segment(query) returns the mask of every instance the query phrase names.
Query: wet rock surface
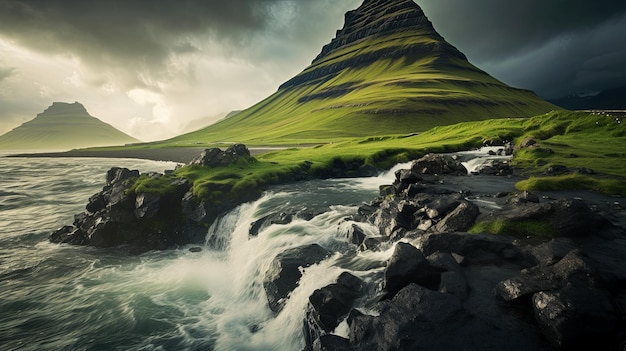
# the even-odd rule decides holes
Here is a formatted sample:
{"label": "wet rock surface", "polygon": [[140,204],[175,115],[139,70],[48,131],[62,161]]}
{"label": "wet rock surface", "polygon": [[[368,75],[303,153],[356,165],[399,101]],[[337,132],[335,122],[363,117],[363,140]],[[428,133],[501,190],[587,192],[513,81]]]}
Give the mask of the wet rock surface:
{"label": "wet rock surface", "polygon": [[288,296],[297,286],[302,275],[301,269],[305,268],[320,262],[329,256],[330,252],[316,244],[290,249],[279,254],[273,261],[270,267],[265,274],[264,287],[267,297],[270,309],[277,313],[281,311]]}
{"label": "wet rock surface", "polygon": [[[278,254],[264,276],[263,284],[269,308],[278,315],[298,285],[304,270],[340,252],[346,267],[351,259],[365,261],[350,269],[344,269],[335,282],[316,290],[310,295],[302,323],[307,350],[336,350],[373,349],[378,350],[453,349],[564,350],[581,347],[623,351],[626,344],[626,237],[624,211],[617,200],[608,205],[572,197],[556,198],[526,192],[518,193],[500,190],[499,181],[508,177],[463,175],[462,160],[447,156],[428,155],[407,169],[396,172],[393,184],[382,186],[379,197],[360,207],[348,222],[347,233],[342,232],[345,245],[327,248],[316,244],[290,249]],[[50,241],[101,247],[122,247],[133,253],[204,241],[208,226],[224,208],[217,209],[195,198],[187,181],[159,174],[149,174],[144,176],[168,180],[171,192],[161,194],[129,191],[140,175],[137,171],[113,167],[107,174],[103,190],[89,199],[85,212],[76,215],[73,226],[66,226],[51,235]],[[251,224],[249,234],[253,237],[267,226],[287,224],[295,219],[309,220],[317,214],[300,212],[276,212]],[[499,221],[513,225],[511,231],[497,235],[467,232],[476,222]],[[215,157],[216,164],[236,154],[247,155],[235,149]],[[529,223],[548,231],[538,236],[532,225],[520,233],[517,228]],[[470,186],[478,181],[491,191],[478,193]],[[197,162],[211,164],[207,157],[215,152],[208,150]],[[336,171],[343,174],[356,165],[339,165]]]}
{"label": "wet rock surface", "polygon": [[[432,166],[428,163],[416,162],[411,169],[398,171],[393,185],[381,186],[381,197],[361,206],[353,220],[377,227],[380,235],[358,239],[358,252],[376,252],[384,250],[390,253],[383,269],[350,272],[359,277],[369,277],[357,296],[350,295],[350,301],[341,304],[339,316],[331,318],[333,327],[346,313],[345,306],[353,305],[344,322],[348,330],[338,334],[331,328],[321,328],[308,317],[305,322],[306,350],[344,350],[348,349],[397,350],[472,350],[495,349],[518,350],[568,350],[581,347],[623,351],[626,344],[626,269],[622,259],[626,253],[626,232],[624,228],[624,214],[578,198],[551,198],[532,193],[500,192],[473,194],[464,187],[470,176],[461,176],[455,167]],[[517,223],[540,223],[549,229],[550,237],[533,238],[532,228],[523,234],[470,234],[465,232],[477,222],[496,219]],[[337,283],[320,290],[333,292]],[[438,165],[448,164],[449,158]]]}
{"label": "wet rock surface", "polygon": [[[131,253],[139,253],[151,250],[161,250],[191,243],[203,242],[208,228],[220,214],[250,199],[232,199],[219,205],[209,204],[193,196],[190,183],[185,179],[154,173],[140,175],[138,171],[114,167],[107,172],[105,185],[101,191],[90,198],[84,212],[76,215],[73,225],[63,227],[51,234],[49,238],[50,242],[93,246],[103,248],[117,247]],[[244,145],[236,144],[223,151],[219,149],[207,149],[191,163],[207,167],[219,167],[236,162],[241,157],[249,157],[250,153]],[[165,179],[169,190],[163,193],[151,192],[138,192],[132,187],[141,176],[152,178],[156,180]]]}

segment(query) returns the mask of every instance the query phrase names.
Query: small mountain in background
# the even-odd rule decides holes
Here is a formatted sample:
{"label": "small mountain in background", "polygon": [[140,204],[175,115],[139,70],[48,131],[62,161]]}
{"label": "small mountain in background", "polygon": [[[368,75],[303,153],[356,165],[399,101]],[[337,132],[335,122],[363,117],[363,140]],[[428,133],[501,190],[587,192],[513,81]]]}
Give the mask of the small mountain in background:
{"label": "small mountain in background", "polygon": [[121,145],[140,142],[140,141],[122,132],[110,125],[90,115],[82,104],[77,102],[73,103],[54,102],[51,106],[31,120],[0,136],[0,150],[63,150],[88,147],[102,146]]}
{"label": "small mountain in background", "polygon": [[345,25],[305,70],[281,85],[277,92],[243,112],[201,130],[172,139],[168,142],[191,143],[202,141],[234,141],[257,143],[272,143],[327,142],[343,138],[420,132],[436,126],[466,121],[510,117],[527,117],[544,113],[557,108],[530,91],[508,86],[468,62],[466,56],[439,35],[420,7],[413,0],[365,0],[361,6],[345,15]]}
{"label": "small mountain in background", "polygon": [[556,99],[550,100],[550,102],[558,106],[571,110],[587,110],[591,109],[610,110],[626,110],[626,86],[604,90],[596,94],[584,95],[573,95]]}

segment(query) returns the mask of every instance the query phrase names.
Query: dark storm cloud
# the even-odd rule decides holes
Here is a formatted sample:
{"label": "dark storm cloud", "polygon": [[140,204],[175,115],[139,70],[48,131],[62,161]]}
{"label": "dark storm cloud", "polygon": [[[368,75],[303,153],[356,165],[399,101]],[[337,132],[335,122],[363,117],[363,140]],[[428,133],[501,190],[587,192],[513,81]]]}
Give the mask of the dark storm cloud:
{"label": "dark storm cloud", "polygon": [[[82,63],[103,70],[117,70],[116,74],[127,78],[126,86],[150,85],[150,80],[157,80],[169,74],[167,64],[171,55],[194,54],[243,57],[256,65],[280,66],[285,75],[298,73],[310,62],[343,24],[343,12],[360,6],[361,0],[97,0],[0,0],[0,36],[14,41],[21,46],[44,53],[67,55],[79,58]],[[545,97],[574,92],[626,84],[623,44],[626,40],[626,0],[416,0],[441,34],[468,56],[471,62],[509,84],[535,90]],[[211,38],[218,46],[201,45],[206,38]],[[0,78],[12,73],[7,70],[0,70]],[[289,79],[277,72],[275,79]]]}
{"label": "dark storm cloud", "polygon": [[554,97],[579,91],[590,91],[626,84],[626,55],[623,44],[626,40],[626,0],[602,0],[598,1],[576,0],[417,0],[439,32],[468,56],[472,62],[510,84],[535,90],[545,97]]}
{"label": "dark storm cloud", "polygon": [[198,50],[190,41],[193,36],[210,36],[218,38],[220,42],[239,42],[251,32],[262,30],[267,24],[264,9],[278,0],[196,0],[152,0],[148,1],[110,0],[87,1],[78,0],[0,0],[0,34],[22,45],[41,52],[56,54],[68,54],[77,56],[88,63],[105,65],[122,64],[129,70],[157,70],[172,52],[180,53]]}
{"label": "dark storm cloud", "polygon": [[[480,59],[508,56],[542,44],[557,36],[582,33],[593,29],[626,13],[626,0],[600,0],[596,1],[580,0],[474,0],[423,0],[419,2],[430,17],[438,19],[434,26],[442,33],[448,33],[461,43],[465,44],[472,55]],[[471,43],[475,44],[472,48]]]}

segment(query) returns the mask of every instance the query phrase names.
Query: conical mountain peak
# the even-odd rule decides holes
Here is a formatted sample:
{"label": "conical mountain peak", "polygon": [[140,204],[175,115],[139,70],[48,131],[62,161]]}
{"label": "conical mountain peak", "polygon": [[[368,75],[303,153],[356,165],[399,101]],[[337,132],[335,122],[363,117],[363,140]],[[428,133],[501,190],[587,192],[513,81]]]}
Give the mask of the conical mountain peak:
{"label": "conical mountain peak", "polygon": [[443,41],[442,37],[437,33],[421,8],[412,0],[367,0],[355,10],[346,13],[344,27],[338,31],[336,37],[327,45],[323,49],[313,63],[321,60],[337,49],[353,44],[361,40],[377,36],[389,35],[398,32],[414,31],[416,35],[428,36],[435,40]]}
{"label": "conical mountain peak", "polygon": [[119,145],[138,142],[138,140],[118,130],[112,126],[90,115],[84,106],[77,102],[71,103],[55,102],[33,119],[0,136],[0,150],[58,150],[97,146]]}
{"label": "conical mountain peak", "polygon": [[330,43],[324,46],[321,52],[307,69],[281,86],[279,90],[291,88],[297,86],[316,84],[331,79],[347,69],[359,69],[381,60],[396,60],[408,58],[408,62],[427,59],[431,61],[430,66],[450,67],[461,64],[465,70],[469,64],[465,55],[443,39],[436,31],[420,7],[413,0],[366,0],[358,9],[346,13],[344,26]]}
{"label": "conical mountain peak", "polygon": [[438,34],[420,7],[413,0],[364,0],[361,6],[345,15],[345,24],[308,67],[282,85],[275,94],[231,118],[224,120],[206,128],[174,139],[178,142],[236,140],[242,142],[322,143],[349,138],[378,135],[404,134],[423,131],[435,126],[466,121],[506,117],[532,116],[550,111],[556,107],[537,97],[533,92],[507,86],[470,63],[462,53]]}
{"label": "conical mountain peak", "polygon": [[52,115],[64,114],[65,115],[70,114],[81,117],[91,117],[84,106],[78,102],[71,103],[59,102],[53,102],[53,104],[46,109],[41,113],[37,115],[37,117],[54,116]]}

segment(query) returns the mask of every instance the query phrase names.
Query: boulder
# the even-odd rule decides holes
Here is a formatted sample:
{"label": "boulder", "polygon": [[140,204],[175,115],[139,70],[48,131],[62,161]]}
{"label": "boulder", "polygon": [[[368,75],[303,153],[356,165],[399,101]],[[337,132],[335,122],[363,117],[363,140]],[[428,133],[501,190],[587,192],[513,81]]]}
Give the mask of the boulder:
{"label": "boulder", "polygon": [[411,283],[415,283],[435,291],[438,287],[440,282],[440,276],[442,269],[432,266],[426,259],[421,251],[408,243],[398,242],[392,255],[387,264],[384,274],[383,289],[386,291],[385,298],[392,298],[401,289]]}
{"label": "boulder", "polygon": [[505,262],[521,262],[525,258],[520,248],[515,244],[513,239],[509,237],[500,235],[457,233],[441,233],[439,234],[429,234],[422,237],[418,241],[425,255],[429,255],[438,251],[456,254],[463,256],[463,264],[490,264],[499,265]]}
{"label": "boulder", "polygon": [[358,246],[359,246],[364,242],[367,237],[367,236],[359,226],[355,224],[352,224],[347,234],[347,238],[349,242]]}
{"label": "boulder", "polygon": [[413,162],[411,172],[418,175],[420,174],[441,175],[467,175],[467,169],[463,166],[461,162],[457,160],[453,157],[448,155],[434,154],[429,154]]}
{"label": "boulder", "polygon": [[212,148],[204,150],[201,155],[194,159],[189,163],[192,165],[199,165],[207,167],[224,167],[237,162],[242,157],[249,157],[250,153],[246,146],[242,144],[234,144],[223,151],[218,148]]}
{"label": "boulder", "polygon": [[429,218],[434,219],[442,218],[455,208],[460,204],[456,196],[437,196],[425,206],[425,213]]}
{"label": "boulder", "polygon": [[335,330],[342,320],[346,318],[352,307],[354,301],[360,295],[361,287],[363,283],[360,279],[349,273],[344,272],[338,277],[337,282],[317,290],[309,297],[309,301],[306,308],[305,326],[305,337],[307,344],[311,346],[323,336],[330,333]]}
{"label": "boulder", "polygon": [[588,261],[579,251],[575,250],[569,253],[559,261],[553,265],[547,266],[537,266],[532,269],[527,270],[515,277],[502,281],[496,285],[495,290],[498,297],[507,302],[511,302],[528,300],[532,295],[541,291],[553,291],[560,290],[568,284],[575,283],[590,287],[594,285],[593,270]]}
{"label": "boulder", "polygon": [[467,317],[463,310],[460,300],[455,296],[430,290],[415,284],[409,284],[397,293],[391,301],[385,301],[378,306],[379,313],[377,317],[353,312],[348,319],[350,330],[350,342],[356,349],[365,350],[449,350],[458,349],[459,344],[463,341],[450,338],[449,329],[455,330],[463,324]]}
{"label": "boulder", "polygon": [[298,247],[286,250],[276,256],[265,274],[264,285],[270,309],[277,313],[281,311],[288,296],[297,286],[302,275],[300,269],[305,268],[320,262],[329,256],[330,252],[315,243],[307,246]]}
{"label": "boulder", "polygon": [[411,169],[402,169],[395,172],[395,176],[396,178],[392,186],[396,189],[396,193],[399,194],[409,188],[410,186],[419,182],[423,179],[420,174],[416,173]]}
{"label": "boulder", "polygon": [[598,217],[581,199],[559,199],[551,204],[551,215],[549,221],[551,225],[555,228],[559,236],[569,237],[584,236],[591,235],[610,224],[604,218]]}
{"label": "boulder", "polygon": [[560,291],[542,291],[533,295],[532,302],[535,317],[543,334],[550,343],[555,347],[567,350],[586,348],[607,350],[614,349],[618,341],[615,337],[618,326],[618,317],[609,294],[605,292],[585,287],[570,287]]}
{"label": "boulder", "polygon": [[377,211],[372,215],[373,219],[373,224],[379,228],[380,234],[388,237],[392,237],[398,232],[402,230],[411,230],[414,226],[414,220],[413,215],[417,208],[416,206],[404,200],[399,201],[395,197],[386,199],[381,203]]}
{"label": "boulder", "polygon": [[441,221],[436,224],[433,231],[438,233],[445,232],[449,232],[466,231],[472,226],[476,218],[479,214],[479,208],[474,204],[465,200],[461,200],[456,208],[445,216]]}
{"label": "boulder", "polygon": [[473,170],[472,174],[478,174],[500,176],[506,176],[511,175],[514,173],[513,169],[507,160],[491,160],[474,171]]}
{"label": "boulder", "polygon": [[114,167],[107,171],[105,187],[108,187],[113,185],[122,183],[128,180],[138,178],[140,174],[138,170],[130,170],[126,168]]}

